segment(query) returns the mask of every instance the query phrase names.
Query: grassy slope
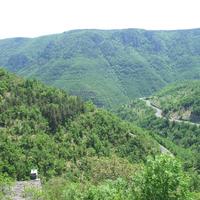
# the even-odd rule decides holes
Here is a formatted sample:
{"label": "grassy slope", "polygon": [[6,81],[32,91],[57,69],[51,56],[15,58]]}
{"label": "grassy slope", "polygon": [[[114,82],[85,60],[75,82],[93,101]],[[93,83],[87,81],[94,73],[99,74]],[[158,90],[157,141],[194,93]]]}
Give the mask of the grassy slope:
{"label": "grassy slope", "polygon": [[199,57],[200,51],[199,46],[200,38],[200,29],[177,31],[149,31],[134,29],[128,29],[126,30],[112,30],[108,31],[98,30],[81,30],[71,31],[60,34],[30,39],[24,38],[20,38],[0,40],[0,64],[10,70],[27,77],[35,77],[44,82],[66,90],[73,94],[82,96],[86,99],[92,99],[97,105],[102,106],[102,105],[111,106],[121,103],[126,103],[134,97],[145,96],[151,94],[168,83],[180,79],[200,79]]}

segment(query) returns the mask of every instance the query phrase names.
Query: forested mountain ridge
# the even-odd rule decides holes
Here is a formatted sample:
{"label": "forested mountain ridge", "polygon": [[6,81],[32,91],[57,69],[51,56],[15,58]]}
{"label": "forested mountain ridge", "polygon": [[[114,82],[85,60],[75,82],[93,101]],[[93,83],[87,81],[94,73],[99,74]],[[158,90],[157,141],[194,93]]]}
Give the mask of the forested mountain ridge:
{"label": "forested mountain ridge", "polygon": [[117,162],[128,163],[136,163],[144,161],[147,155],[154,155],[159,152],[158,145],[147,133],[139,128],[128,123],[124,122],[112,114],[104,110],[98,109],[93,105],[89,103],[84,103],[77,97],[68,95],[63,91],[45,86],[37,81],[33,80],[24,80],[1,69],[0,70],[0,161],[0,179],[2,174],[20,180],[27,179],[29,175],[30,169],[35,168],[39,169],[40,175],[46,179],[63,174],[64,172],[68,179],[89,179],[92,175],[90,163],[94,164],[96,158],[98,157],[99,161],[110,158],[110,161],[114,157]]}
{"label": "forested mountain ridge", "polygon": [[81,96],[85,99],[90,99],[97,105],[101,106],[105,105],[110,107],[122,103],[127,103],[134,97],[146,96],[151,94],[167,84],[176,80],[195,79],[200,79],[200,61],[199,57],[200,53],[199,45],[200,41],[200,29],[172,31],[149,31],[137,29],[126,29],[124,30],[80,30],[70,31],[60,34],[34,38],[17,38],[0,40],[0,64],[6,68],[19,74],[28,77],[34,77],[46,83],[63,89],[67,91],[71,94]]}

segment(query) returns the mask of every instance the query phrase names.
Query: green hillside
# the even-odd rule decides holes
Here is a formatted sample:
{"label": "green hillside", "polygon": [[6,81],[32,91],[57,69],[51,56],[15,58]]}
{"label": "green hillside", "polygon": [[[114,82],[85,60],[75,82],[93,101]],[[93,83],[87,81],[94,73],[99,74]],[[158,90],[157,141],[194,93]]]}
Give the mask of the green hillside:
{"label": "green hillside", "polygon": [[[187,81],[185,82],[177,83],[166,87],[156,94],[156,95],[149,98],[152,103],[158,107],[163,110],[163,118],[156,117],[155,110],[151,107],[147,106],[144,100],[140,99],[136,100],[133,100],[130,104],[121,106],[114,112],[124,120],[126,120],[136,125],[151,131],[159,143],[162,144],[170,150],[175,155],[181,159],[183,159],[185,163],[187,168],[192,166],[199,171],[200,169],[200,158],[199,154],[200,150],[200,131],[198,123],[199,123],[199,115],[198,111],[200,107],[199,100],[199,95],[200,81]],[[185,120],[193,121],[193,123],[185,122]]]}
{"label": "green hillside", "polygon": [[116,116],[102,109],[98,109],[91,103],[83,103],[77,96],[70,96],[61,90],[48,87],[35,80],[24,80],[1,69],[0,70],[0,164],[0,198],[5,199],[9,191],[8,186],[11,180],[22,180],[29,179],[29,173],[32,168],[38,168],[43,185],[42,189],[30,188],[25,188],[24,194],[27,199],[34,200],[38,199],[53,200],[82,200],[86,199],[97,200],[101,199],[106,200],[116,199],[121,200],[146,200],[149,195],[154,197],[158,200],[164,195],[166,200],[173,199],[177,199],[188,200],[193,199],[198,200],[199,193],[199,179],[196,171],[186,172],[182,167],[180,162],[175,158],[168,155],[160,155],[160,151],[159,146],[155,139],[146,131],[133,124],[123,121]]}
{"label": "green hillside", "polygon": [[89,103],[85,104],[77,97],[67,95],[64,91],[45,86],[37,81],[24,80],[6,72],[0,69],[0,161],[0,178],[2,173],[3,174],[18,180],[28,179],[31,168],[38,168],[42,178],[48,179],[53,176],[65,174],[70,179],[79,179],[80,177],[89,179],[92,173],[87,172],[91,164],[95,164],[96,158],[100,159],[113,158],[121,163],[139,163],[146,160],[147,155],[154,155],[159,152],[158,145],[147,133],[139,128],[121,120],[112,114],[104,110],[98,109]]}
{"label": "green hillside", "polygon": [[[199,155],[200,149],[200,131],[199,127],[188,123],[171,122],[166,118],[159,118],[155,116],[155,110],[148,106],[146,104],[143,100],[133,100],[130,104],[122,106],[115,111],[117,115],[123,119],[143,128],[147,129],[157,141],[171,152],[176,158],[180,159],[183,163],[184,169],[190,173],[194,176],[194,180],[196,186],[192,185],[196,188],[195,190],[199,191],[200,189],[197,185],[199,185],[200,177],[200,153]],[[199,193],[197,196],[199,197]]]}
{"label": "green hillside", "polygon": [[182,82],[170,85],[159,92],[155,94],[151,100],[153,102],[163,109],[163,114],[168,117],[177,119],[200,123],[200,81],[185,81],[183,82]]}
{"label": "green hillside", "polygon": [[167,84],[176,80],[195,79],[200,79],[200,50],[199,46],[200,38],[200,29],[173,31],[149,31],[137,29],[127,29],[125,30],[80,30],[70,31],[60,34],[34,38],[17,38],[0,40],[0,65],[25,77],[34,77],[46,83],[65,90],[71,94],[81,96],[85,99],[90,99],[97,105],[111,107],[123,103],[128,103],[132,98],[150,95]]}

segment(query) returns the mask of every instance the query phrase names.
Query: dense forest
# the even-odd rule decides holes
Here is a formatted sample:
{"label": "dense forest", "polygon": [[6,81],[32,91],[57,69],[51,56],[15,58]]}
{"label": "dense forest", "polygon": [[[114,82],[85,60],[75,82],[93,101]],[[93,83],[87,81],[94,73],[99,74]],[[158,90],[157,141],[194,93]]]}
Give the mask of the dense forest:
{"label": "dense forest", "polygon": [[25,179],[29,174],[31,168],[35,166],[39,168],[41,174],[48,178],[49,176],[61,174],[66,168],[66,160],[75,164],[85,157],[100,156],[111,156],[113,153],[120,157],[125,157],[131,162],[139,162],[145,159],[146,155],[157,153],[157,145],[149,135],[138,128],[128,123],[124,122],[112,114],[104,110],[98,109],[90,103],[83,103],[78,97],[70,96],[63,91],[45,86],[34,80],[23,80],[2,70],[0,76],[1,76],[0,85],[1,90],[0,94],[1,100],[0,104],[1,146],[1,151],[0,155],[2,160],[1,167],[2,171],[14,178],[21,179]]}
{"label": "dense forest", "polygon": [[[127,191],[129,191],[130,200],[134,196],[142,200],[141,193],[148,188],[142,188],[142,182],[151,178],[151,173],[148,168],[159,162],[166,164],[166,170],[173,172],[174,168],[169,168],[169,163],[174,163],[178,174],[177,178],[178,182],[174,183],[169,180],[169,184],[175,184],[170,194],[175,190],[181,190],[177,194],[186,198],[190,194],[189,190],[193,191],[191,181],[187,181],[186,177],[190,177],[183,170],[179,162],[169,156],[159,157],[160,153],[159,145],[149,132],[134,125],[128,122],[123,121],[118,117],[105,110],[96,108],[90,101],[85,103],[79,98],[74,96],[70,96],[61,90],[48,87],[35,80],[24,80],[1,69],[0,72],[0,150],[0,186],[1,184],[0,196],[2,195],[6,184],[15,180],[28,180],[31,168],[38,168],[40,176],[45,185],[43,191],[27,191],[27,195],[42,195],[44,199],[115,199],[113,198],[123,199]],[[62,193],[62,195],[55,198],[56,192]],[[56,191],[54,194],[52,190],[52,183]],[[186,188],[182,187],[182,182],[186,184]],[[182,189],[187,193],[182,196]],[[134,181],[134,176],[139,182]],[[156,173],[156,168],[152,170]],[[144,179],[140,179],[141,174]],[[154,157],[149,158],[150,155]],[[154,191],[147,191],[150,193]]]}
{"label": "dense forest", "polygon": [[[188,150],[184,149],[178,143],[169,148],[170,141],[163,137],[159,136],[158,132],[159,128],[155,129],[155,133],[149,128],[147,111],[150,115],[154,113],[148,106],[146,112],[144,102],[135,102],[138,110],[136,120],[130,120],[132,123],[125,121],[105,110],[96,107],[90,102],[84,102],[79,98],[75,96],[70,96],[65,92],[61,90],[46,86],[36,80],[24,80],[2,69],[0,71],[0,150],[0,198],[3,199],[8,191],[9,186],[13,181],[20,180],[28,180],[31,168],[38,168],[43,185],[42,189],[26,188],[24,195],[27,199],[36,200],[40,199],[45,200],[114,200],[112,199],[121,200],[146,200],[150,198],[157,200],[173,200],[178,199],[183,200],[198,199],[200,190],[199,186],[200,181],[197,168],[200,164],[193,161],[193,153],[198,152],[198,144],[191,145]],[[162,154],[160,150],[160,144],[167,146],[175,156]],[[186,163],[186,157],[180,155],[184,152],[186,156],[191,157]],[[121,108],[118,114],[123,118]],[[145,114],[144,122],[140,121]],[[139,128],[138,125],[145,127],[147,129]],[[134,117],[134,112],[130,115],[124,115]],[[133,105],[126,108],[128,109],[133,108]],[[139,104],[144,110],[140,110]],[[169,142],[165,144],[165,139]]]}
{"label": "dense forest", "polygon": [[70,31],[58,34],[29,39],[30,38],[17,38],[0,40],[0,65],[23,76],[30,77],[34,77],[48,84],[65,90],[71,94],[80,96],[84,99],[89,99],[99,106],[113,107],[122,103],[128,103],[135,97],[147,96],[169,83],[177,80],[196,79],[200,79],[199,57],[200,53],[199,43],[200,39],[200,29],[172,31],[149,31],[137,29],[127,29],[123,30],[80,30]]}

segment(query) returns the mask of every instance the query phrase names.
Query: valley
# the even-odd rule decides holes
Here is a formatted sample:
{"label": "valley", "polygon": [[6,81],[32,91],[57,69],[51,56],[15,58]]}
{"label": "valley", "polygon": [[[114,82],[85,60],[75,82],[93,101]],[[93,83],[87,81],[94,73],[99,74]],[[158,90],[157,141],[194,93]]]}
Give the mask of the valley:
{"label": "valley", "polygon": [[199,43],[200,39],[200,29],[196,29],[172,31],[151,31],[140,29],[124,29],[120,30],[77,30],[69,31],[59,34],[50,35],[34,38],[15,38],[0,40],[0,66],[5,68],[22,76],[30,78],[35,78],[47,84],[64,90],[73,95],[81,96],[85,100],[91,100],[99,107],[104,107],[111,108],[121,104],[129,103],[134,98],[139,97],[148,96],[159,90],[170,83],[180,80],[192,80],[200,79],[200,71],[199,67],[200,63],[199,55],[200,55]]}
{"label": "valley", "polygon": [[[121,30],[77,30],[34,38],[15,38],[0,40],[0,106],[0,199],[5,199],[8,194],[12,193],[11,199],[48,200],[146,200],[152,199],[157,200],[199,200],[200,192],[200,92],[200,51],[199,47],[200,37],[200,29],[169,31],[151,31],[140,29],[123,29]],[[41,182],[30,180],[29,174],[32,169],[38,169]]]}
{"label": "valley", "polygon": [[[104,194],[104,187],[111,199],[121,194],[121,200],[125,198],[128,190],[129,200],[133,199],[137,195],[142,200],[143,191],[146,191],[146,187],[142,187],[142,181],[151,179],[151,172],[158,176],[155,183],[149,183],[153,193],[158,192],[158,196],[162,194],[155,186],[160,179],[158,174],[171,173],[177,176],[178,180],[188,185],[185,189],[178,185],[173,189],[177,191],[176,187],[180,187],[179,191],[183,189],[187,195],[192,195],[196,200],[200,189],[196,182],[200,181],[200,177],[198,173],[200,165],[199,148],[200,143],[198,126],[170,120],[163,116],[164,111],[153,105],[149,99],[135,99],[131,104],[120,107],[112,113],[97,107],[90,102],[83,102],[79,97],[71,96],[61,90],[46,86],[35,80],[25,80],[2,69],[0,73],[0,122],[1,126],[0,143],[1,150],[0,155],[2,161],[0,165],[1,170],[0,179],[1,184],[8,180],[7,185],[11,181],[18,180],[15,190],[14,199],[32,199],[36,198],[49,199],[69,199],[73,196],[79,199],[97,198]],[[32,168],[38,168],[43,184],[42,188],[34,187],[23,189],[24,184],[29,184],[29,173]],[[156,95],[150,99],[158,99]],[[153,165],[158,167],[153,171]],[[172,182],[177,179],[173,176]],[[196,83],[191,86],[196,88]],[[188,192],[190,187],[192,192]]]}

